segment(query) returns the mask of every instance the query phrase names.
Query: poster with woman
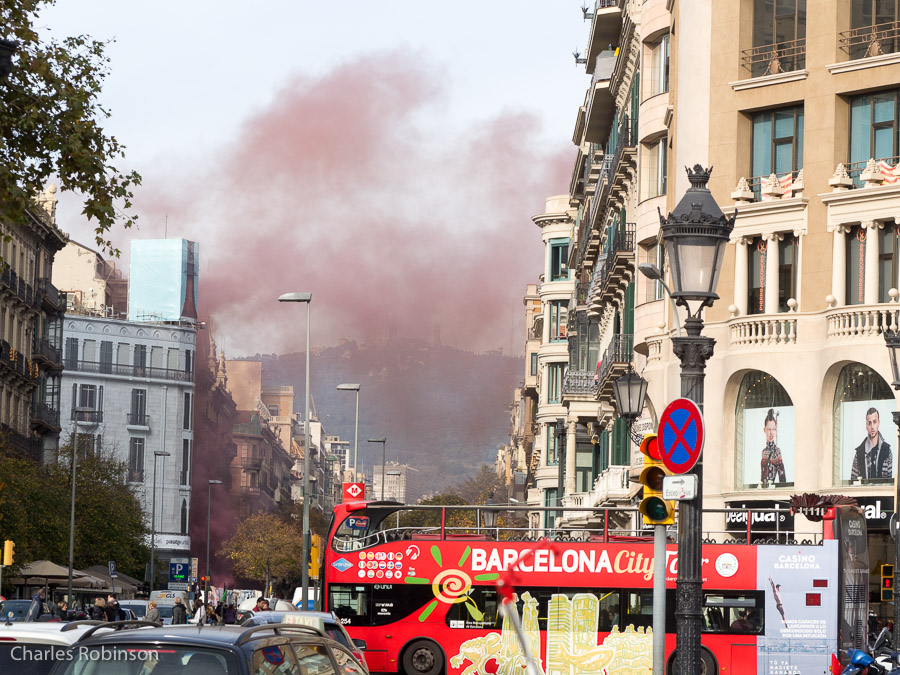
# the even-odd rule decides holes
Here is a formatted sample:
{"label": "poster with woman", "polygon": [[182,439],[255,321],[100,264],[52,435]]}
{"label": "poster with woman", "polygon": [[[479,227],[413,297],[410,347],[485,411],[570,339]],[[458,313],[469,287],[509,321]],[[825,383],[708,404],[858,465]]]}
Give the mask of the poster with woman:
{"label": "poster with woman", "polygon": [[775,406],[764,408],[748,408],[743,411],[743,476],[745,485],[752,486],[769,487],[793,483],[795,474],[794,461],[795,451],[794,406]]}
{"label": "poster with woman", "polygon": [[891,480],[894,474],[897,428],[892,419],[892,411],[896,409],[896,404],[893,400],[846,401],[840,404],[840,415],[841,465],[840,476],[843,481],[864,483],[876,480]]}

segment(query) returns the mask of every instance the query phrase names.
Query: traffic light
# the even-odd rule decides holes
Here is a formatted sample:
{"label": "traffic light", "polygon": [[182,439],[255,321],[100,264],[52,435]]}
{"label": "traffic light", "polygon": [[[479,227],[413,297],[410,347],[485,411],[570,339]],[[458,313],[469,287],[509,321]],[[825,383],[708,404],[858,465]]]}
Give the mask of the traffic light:
{"label": "traffic light", "polygon": [[674,503],[662,498],[662,487],[663,479],[667,474],[657,447],[657,434],[646,434],[639,448],[644,457],[644,466],[639,479],[643,487],[643,497],[638,509],[643,514],[643,523],[649,525],[666,525],[674,523]]}
{"label": "traffic light", "polygon": [[313,579],[318,579],[320,572],[321,539],[320,535],[313,534],[311,540],[310,554],[309,571],[309,577]]}
{"label": "traffic light", "polygon": [[3,548],[3,565],[8,566],[12,565],[14,560],[14,551],[15,545],[12,540],[5,540]]}
{"label": "traffic light", "polygon": [[890,564],[881,564],[881,602],[888,602],[893,601],[894,587],[894,565]]}

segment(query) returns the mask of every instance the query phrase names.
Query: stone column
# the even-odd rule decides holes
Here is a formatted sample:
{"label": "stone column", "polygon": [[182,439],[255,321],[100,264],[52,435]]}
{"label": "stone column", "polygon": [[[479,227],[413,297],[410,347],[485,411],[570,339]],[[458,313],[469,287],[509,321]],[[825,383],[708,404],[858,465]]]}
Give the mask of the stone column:
{"label": "stone column", "polygon": [[567,425],[567,446],[565,472],[565,491],[566,495],[572,495],[576,490],[576,421],[569,421]]}
{"label": "stone column", "polygon": [[747,240],[742,237],[735,240],[735,262],[734,303],[738,310],[738,316],[745,316],[747,313],[748,299],[748,247]]}
{"label": "stone column", "polygon": [[864,301],[866,305],[878,304],[879,260],[879,240],[878,236],[881,223],[875,221],[862,222],[862,226],[865,230],[866,234],[865,247],[865,270]]}
{"label": "stone column", "polygon": [[765,314],[778,314],[779,282],[778,276],[779,260],[778,252],[779,250],[779,241],[782,237],[774,233],[763,236],[767,243],[766,254],[765,283],[764,306]]}
{"label": "stone column", "polygon": [[834,297],[836,306],[840,307],[846,305],[846,237],[848,230],[847,226],[839,225],[833,231],[833,250],[832,273],[832,289],[831,293]]}

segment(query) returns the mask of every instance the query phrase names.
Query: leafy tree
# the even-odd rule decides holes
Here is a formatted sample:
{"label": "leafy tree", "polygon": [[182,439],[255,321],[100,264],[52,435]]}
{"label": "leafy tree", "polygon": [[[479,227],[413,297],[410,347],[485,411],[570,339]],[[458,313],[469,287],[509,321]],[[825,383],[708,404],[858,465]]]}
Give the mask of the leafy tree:
{"label": "leafy tree", "polygon": [[[0,38],[17,40],[19,44],[6,85],[0,85],[0,211],[10,222],[25,222],[33,197],[54,174],[59,181],[61,190],[80,192],[84,199],[82,213],[93,223],[97,245],[118,253],[108,238],[109,230],[119,217],[118,203],[126,210],[131,209],[132,189],[142,181],[137,172],[123,172],[112,163],[124,157],[124,148],[115,137],[105,133],[101,124],[110,114],[99,102],[102,84],[108,72],[109,60],[105,54],[106,43],[82,35],[56,40],[39,34],[34,24],[41,10],[56,0],[4,0],[0,5]],[[137,216],[125,214],[120,219],[130,228]]]}
{"label": "leafy tree", "polygon": [[[15,564],[6,578],[12,578],[21,568],[34,560],[47,559],[62,564],[67,564],[71,499],[71,444],[60,449],[58,462],[45,466],[8,450],[0,438],[0,482],[4,486],[0,494],[0,539],[11,539],[16,542]],[[148,552],[144,540],[147,530],[140,502],[124,481],[124,466],[109,449],[98,448],[90,451],[82,448],[76,468],[75,536],[74,567],[80,569],[114,560],[123,573],[141,577]]]}
{"label": "leafy tree", "polygon": [[271,579],[284,577],[292,573],[299,574],[302,556],[302,538],[294,527],[276,514],[264,512],[241,521],[234,536],[225,543],[220,554],[231,560],[237,576],[256,581],[264,581],[267,590]]}

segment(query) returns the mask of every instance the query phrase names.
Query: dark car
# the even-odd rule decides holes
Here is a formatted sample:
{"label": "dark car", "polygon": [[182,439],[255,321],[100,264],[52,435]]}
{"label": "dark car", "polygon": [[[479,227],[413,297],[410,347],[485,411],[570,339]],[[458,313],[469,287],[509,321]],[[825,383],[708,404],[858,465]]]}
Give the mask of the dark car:
{"label": "dark car", "polygon": [[[187,625],[156,627],[138,627],[132,630],[89,632],[73,646],[71,659],[57,662],[51,675],[143,675],[151,672],[155,675],[192,675],[210,673],[221,675],[253,675],[264,672],[277,672],[281,675],[366,675],[366,671],[349,651],[312,626],[289,624],[271,624],[251,627]],[[110,624],[103,624],[96,629],[108,628]],[[123,628],[130,622],[120,622]]]}
{"label": "dark car", "polygon": [[0,620],[4,621],[41,621],[56,620],[56,616],[50,611],[46,602],[42,602],[34,599],[9,599],[0,602]]}

